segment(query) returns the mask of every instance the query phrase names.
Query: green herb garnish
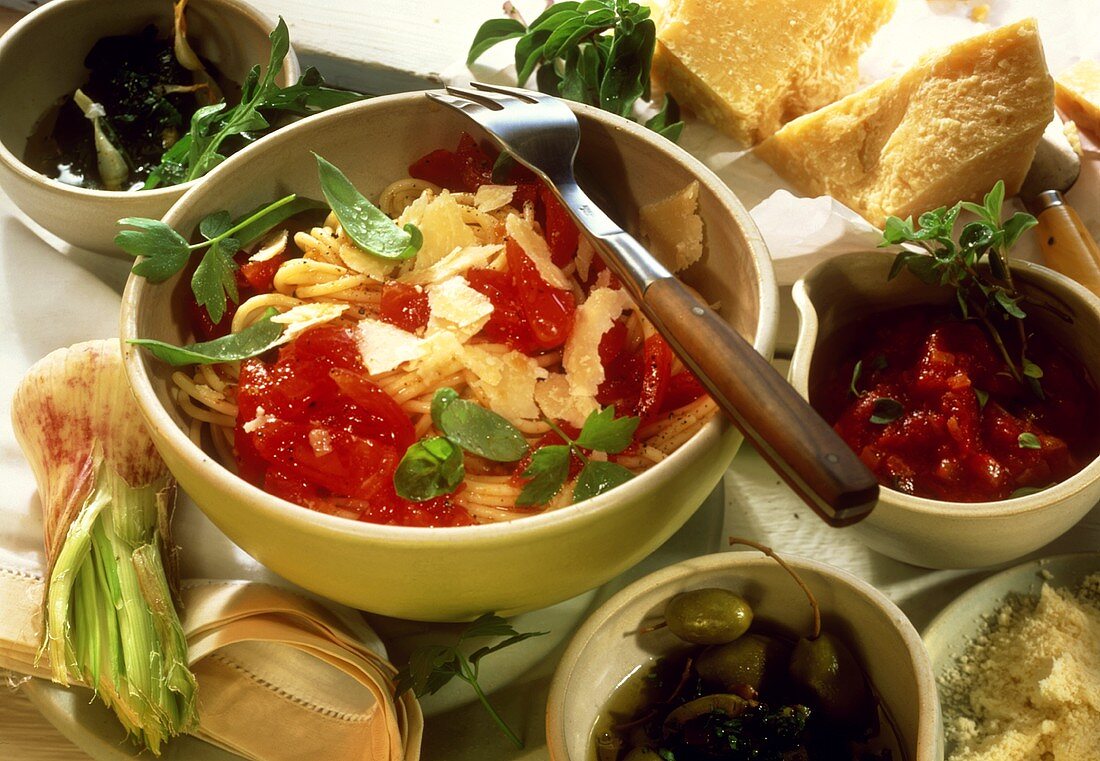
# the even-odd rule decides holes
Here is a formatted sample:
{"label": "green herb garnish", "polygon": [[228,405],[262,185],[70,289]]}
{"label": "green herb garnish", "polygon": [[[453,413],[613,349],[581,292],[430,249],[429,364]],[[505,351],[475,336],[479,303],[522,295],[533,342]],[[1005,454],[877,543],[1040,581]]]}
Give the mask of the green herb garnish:
{"label": "green herb garnish", "polygon": [[979,407],[979,410],[984,410],[984,408],[988,402],[989,396],[988,392],[975,388],[974,391]]}
{"label": "green herb garnish", "polygon": [[849,391],[852,396],[859,397],[859,392],[857,386],[862,373],[862,360],[857,360],[854,366],[849,386]]}
{"label": "green herb garnish", "polygon": [[228,138],[235,136],[247,143],[253,141],[272,125],[262,111],[272,110],[305,115],[364,99],[364,95],[325,87],[323,80],[316,69],[307,69],[296,84],[281,89],[275,82],[289,48],[289,31],[281,17],[269,36],[271,49],[267,66],[262,75],[258,64],[250,70],[241,88],[241,102],[231,108],[224,102],[200,108],[192,115],[189,130],[163,154],[160,165],[151,172],[144,185],[146,189],[193,180],[202,176],[226,159],[221,147]]}
{"label": "green herb garnish", "polygon": [[231,221],[229,212],[223,210],[207,216],[198,224],[203,241],[192,244],[167,224],[159,220],[143,218],[122,218],[118,223],[138,229],[120,231],[115,238],[116,245],[130,255],[144,258],[132,268],[133,273],[155,283],[163,282],[183,269],[194,252],[206,249],[192,280],[192,290],[198,304],[205,307],[213,323],[218,324],[225,314],[227,297],[237,302],[239,298],[234,274],[237,266],[233,258],[240,248],[253,242],[273,227],[305,209],[325,208],[320,202],[298,197],[292,194],[259,209],[235,222]]}
{"label": "green herb garnish", "polygon": [[885,425],[895,420],[904,413],[904,408],[902,404],[896,400],[888,397],[881,397],[875,399],[870,420],[871,423],[879,425]]}
{"label": "green herb garnish", "polygon": [[516,506],[532,506],[545,504],[560,491],[568,477],[570,460],[575,455],[583,464],[574,491],[574,503],[599,495],[633,478],[634,473],[617,463],[594,460],[585,455],[584,449],[614,454],[621,452],[632,443],[634,433],[641,420],[637,417],[615,418],[615,410],[613,405],[589,414],[576,441],[550,421],[547,421],[566,444],[544,446],[534,452],[531,462],[521,475],[528,480],[517,498]]}
{"label": "green herb garnish", "polygon": [[182,366],[198,364],[210,364],[241,360],[257,356],[279,344],[286,326],[273,322],[271,318],[278,312],[270,307],[257,322],[235,334],[230,334],[213,340],[180,347],[150,339],[129,339],[128,343],[145,347],[157,358],[173,366]]}
{"label": "green herb garnish", "polygon": [[[1008,251],[1025,231],[1037,223],[1031,214],[1016,213],[1002,224],[1001,219],[1005,189],[1003,181],[999,181],[985,197],[982,205],[962,201],[950,209],[943,207],[920,215],[916,229],[911,219],[887,218],[882,246],[908,243],[917,244],[923,251],[907,249],[897,255],[889,276],[892,280],[905,268],[926,284],[937,284],[954,288],[958,305],[964,319],[977,319],[982,323],[1004,359],[1012,376],[1019,382],[1026,382],[1039,397],[1043,396],[1039,381],[1043,372],[1027,358],[1027,336],[1023,320],[1027,316],[1020,304],[1026,299],[1016,289],[1008,262]],[[1015,326],[1019,356],[1013,357],[997,326],[1006,322]],[[979,219],[965,225],[955,240],[954,227],[962,209],[975,214]],[[980,266],[983,262],[988,265],[988,272]]]}
{"label": "green herb garnish", "polygon": [[[650,71],[656,39],[656,29],[647,6],[623,0],[587,0],[583,2],[561,2],[552,4],[528,26],[514,12],[510,18],[488,20],[479,28],[470,49],[466,65],[471,65],[490,48],[506,40],[518,39],[515,52],[517,83],[522,87],[534,73],[539,91],[591,105],[631,119],[637,100],[650,101]],[[683,128],[676,102],[667,95],[661,111],[646,123],[647,127],[675,142]]]}
{"label": "green herb garnish", "polygon": [[[468,683],[477,695],[478,699],[501,730],[517,748],[523,748],[523,742],[508,726],[490,703],[478,682],[480,663],[486,656],[533,637],[542,636],[548,632],[517,632],[505,619],[493,614],[484,614],[468,625],[452,645],[431,644],[418,647],[411,653],[407,665],[398,672],[396,680],[396,694],[401,695],[411,688],[417,697],[434,694],[456,677]],[[485,637],[506,638],[493,645],[484,646],[467,655],[462,652],[461,646],[468,641]]]}
{"label": "green herb garnish", "polygon": [[461,448],[445,437],[439,436],[418,441],[409,447],[399,464],[394,476],[394,482],[398,494],[406,499],[419,502],[429,500],[453,492],[465,477],[464,461]]}
{"label": "green herb garnish", "polygon": [[345,232],[360,249],[384,259],[403,260],[414,256],[424,241],[419,229],[411,224],[406,224],[404,229],[397,227],[393,220],[366,199],[339,169],[319,155],[314,154],[318,165],[318,172],[323,193]]}
{"label": "green herb garnish", "polygon": [[1018,435],[1018,446],[1023,449],[1041,449],[1041,443],[1038,437],[1033,433],[1025,432]]}

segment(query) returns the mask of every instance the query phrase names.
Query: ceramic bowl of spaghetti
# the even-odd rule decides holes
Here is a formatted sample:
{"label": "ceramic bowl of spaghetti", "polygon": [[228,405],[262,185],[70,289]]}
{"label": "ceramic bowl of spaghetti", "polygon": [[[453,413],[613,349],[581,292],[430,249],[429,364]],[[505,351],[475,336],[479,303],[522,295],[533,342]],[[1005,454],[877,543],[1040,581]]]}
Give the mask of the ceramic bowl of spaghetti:
{"label": "ceramic bowl of spaghetti", "polygon": [[[126,287],[121,326],[126,358],[131,387],[168,465],[197,504],[236,543],[274,571],[309,590],[366,610],[420,620],[462,620],[490,611],[511,614],[559,602],[606,582],[647,555],[681,526],[718,482],[742,441],[593,252],[551,193],[526,171],[500,159],[462,118],[416,93],[377,98],[304,120],[229,158],[163,219],[204,255],[165,273],[156,249]],[[767,252],[743,206],[705,167],[662,137],[604,112],[574,105],[582,128],[578,176],[767,357],[774,347],[778,295]],[[209,287],[219,260],[228,268],[222,287]]]}
{"label": "ceramic bowl of spaghetti", "polygon": [[[176,60],[173,4],[167,0],[130,0],[121,3],[98,0],[57,0],[25,16],[0,39],[0,185],[20,210],[51,234],[76,247],[105,255],[125,256],[113,243],[119,217],[161,217],[197,180],[141,189],[157,159],[188,129],[192,112],[222,95],[211,87],[195,89],[202,76],[221,83],[231,99],[253,65],[268,60],[271,45],[268,38],[276,22],[240,0],[195,0],[186,3],[183,17],[188,50],[207,67],[197,74]],[[283,61],[276,80],[282,87],[297,80],[300,70],[292,50]],[[88,110],[82,114],[72,97],[77,90],[89,92]],[[130,103],[119,105],[120,93],[127,93]],[[103,160],[102,177],[97,166],[97,152]]]}

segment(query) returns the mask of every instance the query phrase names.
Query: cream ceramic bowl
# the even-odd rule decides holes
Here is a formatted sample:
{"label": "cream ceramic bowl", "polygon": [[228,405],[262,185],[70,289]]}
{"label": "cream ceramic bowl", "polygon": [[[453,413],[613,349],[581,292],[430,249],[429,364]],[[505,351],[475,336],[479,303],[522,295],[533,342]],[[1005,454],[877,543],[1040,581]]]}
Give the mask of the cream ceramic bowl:
{"label": "cream ceramic bowl", "polygon": [[[183,418],[168,396],[169,369],[128,344],[123,349],[129,381],[160,450],[182,486],[231,539],[273,571],[318,594],[371,611],[404,618],[441,621],[467,619],[488,611],[512,614],[557,603],[607,581],[649,554],[684,523],[718,482],[742,440],[722,419],[715,419],[667,459],[632,481],[583,504],[502,524],[430,529],[375,525],[322,514],[282,501],[239,479],[188,439]],[[389,182],[406,176],[409,163],[437,148],[454,148],[463,130],[477,134],[472,124],[417,92],[373,99],[318,115],[286,128],[230,158],[172,208],[164,220],[187,235],[204,215],[226,208],[236,215],[290,192],[321,197],[313,150],[343,169],[366,197],[374,199]],[[705,258],[685,276],[710,301],[720,301],[727,319],[766,357],[773,351],[777,316],[777,291],[768,254],[748,214],[726,186],[700,163],[668,141],[632,123],[588,107],[574,106],[583,130],[578,167],[616,207],[627,211],[628,227],[639,205],[659,200],[698,179],[706,240]],[[187,283],[178,278],[157,286],[132,276],[124,295],[120,336],[154,338],[178,343],[191,340],[181,306]]]}
{"label": "cream ceramic bowl", "polygon": [[[616,687],[637,670],[682,644],[666,628],[638,635],[638,628],[661,617],[666,601],[681,591],[710,587],[725,587],[744,597],[754,609],[754,621],[765,621],[798,637],[810,630],[810,610],[805,594],[775,561],[754,552],[725,552],[684,561],[640,579],[608,600],[577,631],[564,653],[550,685],[545,733],[551,761],[589,761],[594,758],[593,727]],[[860,661],[893,723],[906,757],[896,761],[943,761],[939,704],[931,665],[918,634],[903,612],[878,590],[847,572],[810,559],[783,556],[812,590],[822,609],[823,628],[840,635]]]}
{"label": "cream ceramic bowl", "polygon": [[[105,36],[140,33],[148,24],[155,24],[162,37],[170,35],[173,29],[172,4],[169,0],[54,0],[21,19],[0,40],[0,186],[23,212],[46,230],[74,246],[102,254],[125,256],[113,243],[119,217],[159,218],[198,181],[146,191],[110,191],[79,188],[46,177],[22,163],[27,142],[41,116],[62,96],[72,92],[87,80],[83,59],[97,41]],[[270,50],[268,36],[276,23],[240,0],[194,0],[187,5],[188,38],[197,53],[217,66],[226,76],[240,84],[253,64],[266,65]],[[300,70],[293,50],[287,55],[277,81],[283,85],[297,80]]]}
{"label": "cream ceramic bowl", "polygon": [[[936,501],[882,487],[878,504],[869,517],[849,529],[873,549],[904,562],[931,568],[978,568],[1010,561],[1041,547],[1066,532],[1100,501],[1100,458],[1066,481],[1034,494],[997,502],[975,503]],[[923,284],[906,272],[890,282],[886,279],[894,256],[882,251],[839,256],[815,267],[794,285],[793,296],[800,314],[800,328],[788,380],[810,402],[834,359],[845,352],[844,327],[873,313],[917,304],[954,303],[953,291]],[[1059,306],[1074,319],[1072,327],[1043,309],[1031,309],[1030,317],[1084,363],[1094,381],[1100,379],[1100,300],[1081,286],[1052,270],[1024,262],[1013,263],[1014,278],[1025,293],[1032,293]]]}

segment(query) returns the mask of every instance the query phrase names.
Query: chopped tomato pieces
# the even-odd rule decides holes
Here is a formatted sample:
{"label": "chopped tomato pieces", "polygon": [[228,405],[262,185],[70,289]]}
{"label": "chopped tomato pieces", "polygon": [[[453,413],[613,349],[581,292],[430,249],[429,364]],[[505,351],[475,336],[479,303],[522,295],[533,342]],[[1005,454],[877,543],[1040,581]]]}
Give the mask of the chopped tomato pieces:
{"label": "chopped tomato pieces", "polygon": [[380,319],[411,333],[415,333],[425,328],[430,318],[430,308],[427,292],[416,286],[389,280],[382,288],[380,307]]}
{"label": "chopped tomato pieces", "polygon": [[536,345],[540,350],[549,350],[562,346],[571,331],[576,304],[572,292],[552,286],[541,277],[535,264],[515,241],[509,237],[506,242],[506,254],[510,273],[520,305],[525,315]]}
{"label": "chopped tomato pieces", "polygon": [[643,424],[652,421],[661,413],[668,390],[671,375],[672,355],[670,348],[660,335],[655,334],[645,340],[643,352],[643,366],[640,395],[635,413],[642,418]]}
{"label": "chopped tomato pieces", "polygon": [[579,232],[572,218],[561,203],[549,188],[541,185],[539,197],[544,213],[544,233],[554,263],[560,267],[564,267],[574,259],[579,241]]}

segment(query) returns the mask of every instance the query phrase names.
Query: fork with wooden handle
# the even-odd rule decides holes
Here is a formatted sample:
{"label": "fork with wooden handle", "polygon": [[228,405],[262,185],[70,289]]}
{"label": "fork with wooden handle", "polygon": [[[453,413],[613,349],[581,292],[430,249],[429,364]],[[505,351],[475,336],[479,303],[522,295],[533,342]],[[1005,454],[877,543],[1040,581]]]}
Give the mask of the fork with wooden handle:
{"label": "fork with wooden handle", "polygon": [[426,93],[431,99],[461,112],[483,128],[512,157],[539,175],[564,203],[606,263],[622,281],[649,320],[702,383],[725,414],[800,497],[831,526],[850,525],[866,516],[877,501],[878,485],[874,476],[832,429],[745,339],[602,211],[577,184],[572,170],[580,139],[579,125],[571,109],[561,100],[534,91],[473,83],[473,89],[452,87]]}

